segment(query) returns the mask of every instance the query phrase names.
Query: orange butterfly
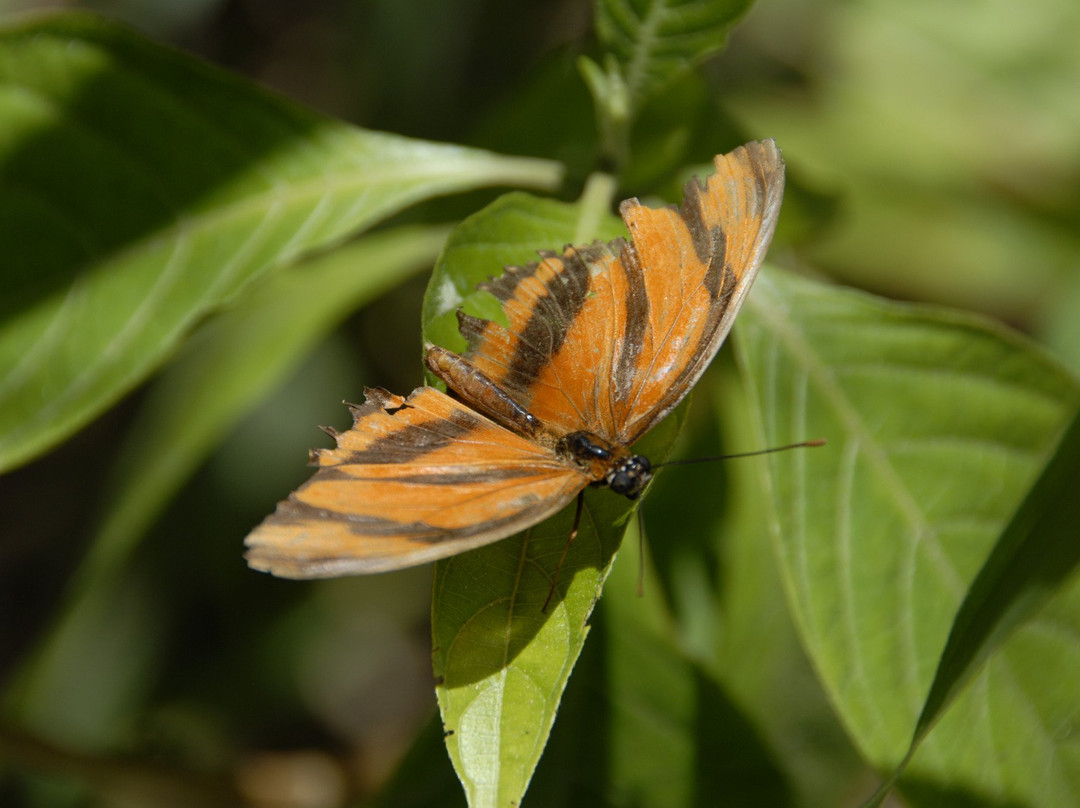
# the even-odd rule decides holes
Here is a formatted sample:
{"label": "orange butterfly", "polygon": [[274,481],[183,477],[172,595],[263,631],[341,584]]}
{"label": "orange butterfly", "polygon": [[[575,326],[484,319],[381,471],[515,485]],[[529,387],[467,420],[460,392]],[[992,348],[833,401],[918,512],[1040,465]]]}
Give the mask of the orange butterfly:
{"label": "orange butterfly", "polygon": [[726,336],[768,248],[780,210],[785,166],[773,141],[753,142],[715,159],[716,173],[704,184],[689,182],[682,205],[650,210],[631,198],[619,208],[633,239],[540,253],[541,261],[524,267],[508,267],[502,277],[480,286],[502,301],[508,327],[458,312],[460,329],[470,348],[463,356],[433,345],[426,349],[425,364],[454,394],[423,386],[404,398],[381,389],[367,389],[365,404],[351,407],[355,425],[344,434],[331,430],[338,447],[311,453],[317,472],[246,538],[249,565],[287,578],[308,578],[394,570],[461,553],[520,532],[563,509],[589,485],[604,485],[634,500],[652,477],[649,461],[628,448],[679,403],[706,368]]}

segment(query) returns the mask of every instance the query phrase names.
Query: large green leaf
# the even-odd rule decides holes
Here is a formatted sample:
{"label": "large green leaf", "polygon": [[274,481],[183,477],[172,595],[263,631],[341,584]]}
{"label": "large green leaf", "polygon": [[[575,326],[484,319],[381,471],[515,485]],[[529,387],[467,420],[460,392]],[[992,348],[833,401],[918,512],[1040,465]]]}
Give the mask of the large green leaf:
{"label": "large green leaf", "polygon": [[102,411],[157,366],[194,322],[263,272],[374,223],[412,203],[442,193],[496,183],[552,186],[561,174],[557,165],[363,131],[303,110],[251,84],[148,41],[116,25],[85,16],[63,16],[29,22],[0,32],[0,284],[0,468],[11,468],[55,444]]}
{"label": "large green leaf", "polygon": [[[634,506],[630,502],[605,490],[587,491],[581,528],[559,572],[559,587],[546,613],[542,611],[571,528],[574,507],[518,535],[437,564],[432,608],[434,661],[440,707],[450,754],[471,806],[516,804],[521,799],[547,741],[562,693],[588,632],[587,623]],[[599,217],[593,204],[571,205],[510,194],[465,221],[450,238],[431,281],[425,308],[425,332],[432,340],[446,340],[453,311],[462,304],[474,313],[495,317],[498,307],[490,295],[470,292],[479,281],[500,273],[504,265],[535,261],[535,250],[581,240],[583,223],[608,239],[624,232],[613,217]],[[644,439],[650,456],[663,457],[679,421],[671,418]]]}
{"label": "large green leaf", "polygon": [[[697,755],[706,771],[699,774],[709,788],[698,793],[697,805],[781,805],[778,795],[786,784],[793,805],[830,806],[850,803],[851,785],[869,774],[838,720],[799,641],[769,541],[772,500],[761,484],[766,455],[675,467],[662,472],[643,510],[650,556],[655,560],[659,581],[646,577],[646,587],[663,586],[675,618],[667,632],[678,637],[679,647],[705,670],[706,681],[729,705],[723,718],[709,718],[723,727],[699,729]],[[692,458],[765,449],[743,393],[743,383],[732,356],[724,349],[697,388],[679,455]],[[828,446],[780,453],[772,459],[788,463],[803,463],[800,453],[828,451]],[[705,780],[718,759],[727,763],[723,782]],[[616,580],[622,569],[616,568],[602,604],[622,593]],[[631,637],[638,629],[632,624],[625,629]],[[638,700],[646,702],[644,687]]]}
{"label": "large green leaf", "polygon": [[[763,420],[766,445],[811,435],[829,438],[827,448],[797,455],[797,462],[770,463],[782,571],[802,637],[842,718],[864,755],[883,772],[893,769],[905,755],[959,607],[1024,495],[1049,457],[1080,398],[1078,384],[1034,346],[1006,330],[966,315],[888,303],[772,272],[760,277],[738,323],[740,352]],[[1053,606],[1018,632],[944,717],[913,759],[903,785],[917,805],[944,805],[965,795],[1024,805],[1076,805],[1077,755],[1062,727],[1080,718],[1080,688],[1067,673],[1080,650],[1080,588],[1074,578],[1055,581]],[[1059,546],[1060,564],[1074,555]]]}
{"label": "large green leaf", "polygon": [[[1055,454],[1006,529],[969,590],[955,620],[906,757],[881,788],[871,804],[880,805],[926,737],[990,658],[1063,590],[1067,601],[1071,580],[1080,562],[1080,498],[1075,495],[1076,480],[1080,478],[1080,415],[1078,411]],[[1066,642],[1051,650],[1053,655],[1066,660],[1078,650]],[[1074,698],[1071,705],[1055,705],[1075,714],[1079,704]],[[1051,609],[1048,623],[1062,625]],[[1064,624],[1076,623],[1067,617]]]}

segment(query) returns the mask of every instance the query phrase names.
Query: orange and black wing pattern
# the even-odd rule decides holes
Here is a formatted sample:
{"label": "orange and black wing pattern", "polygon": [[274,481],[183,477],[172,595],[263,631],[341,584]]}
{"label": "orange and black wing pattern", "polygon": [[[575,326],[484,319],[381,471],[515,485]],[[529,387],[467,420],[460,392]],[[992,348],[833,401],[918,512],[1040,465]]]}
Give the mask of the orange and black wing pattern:
{"label": "orange and black wing pattern", "polygon": [[353,407],[354,427],[336,436],[337,448],[312,453],[317,472],[246,538],[250,566],[285,577],[304,578],[394,570],[449,556],[510,536],[557,512],[592,482],[635,498],[649,481],[649,463],[627,448],[680,402],[707,366],[725,337],[763,259],[777,221],[784,183],[784,165],[773,141],[750,143],[715,159],[716,172],[704,183],[690,182],[682,206],[651,209],[632,199],[620,207],[632,239],[541,253],[535,264],[507,268],[502,276],[482,286],[502,302],[508,326],[458,314],[470,350],[461,356],[432,345],[426,356],[428,367],[448,383],[450,396],[425,386],[404,397],[369,389],[364,405]]}
{"label": "orange and black wing pattern", "polygon": [[542,253],[542,261],[523,267],[510,267],[501,277],[482,286],[502,302],[509,326],[461,315],[462,332],[470,342],[466,358],[542,422],[569,432],[585,429],[622,445],[630,445],[677,405],[704,371],[725,337],[765,255],[778,218],[784,183],[784,164],[773,141],[750,143],[715,159],[716,172],[703,184],[689,182],[682,205],[651,209],[632,199],[621,204],[621,212],[633,240],[566,248],[561,254]]}
{"label": "orange and black wing pattern", "polygon": [[368,389],[365,404],[353,407],[354,427],[336,434],[337,448],[312,452],[318,472],[246,538],[250,566],[282,577],[303,578],[380,572],[420,564],[477,547],[522,530],[559,511],[589,482],[586,476],[543,447],[502,427],[437,390],[426,386],[404,398],[379,389]]}

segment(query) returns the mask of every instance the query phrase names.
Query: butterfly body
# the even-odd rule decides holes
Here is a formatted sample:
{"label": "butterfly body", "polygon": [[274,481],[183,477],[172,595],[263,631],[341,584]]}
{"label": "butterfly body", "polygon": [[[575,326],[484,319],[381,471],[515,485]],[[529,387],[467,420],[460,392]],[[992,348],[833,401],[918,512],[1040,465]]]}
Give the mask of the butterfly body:
{"label": "butterfly body", "polygon": [[507,427],[521,434],[535,438],[540,442],[550,446],[555,444],[555,438],[547,434],[540,420],[518,403],[514,398],[461,356],[433,344],[426,349],[425,363],[430,370],[475,409],[488,415]]}
{"label": "butterfly body", "polygon": [[459,327],[469,346],[464,355],[429,345],[424,362],[453,394],[422,386],[406,397],[369,389],[364,404],[352,407],[354,427],[335,436],[337,447],[312,453],[316,474],[282,503],[246,540],[250,566],[285,577],[306,578],[397,569],[464,552],[518,532],[558,512],[589,485],[604,485],[635,500],[651,478],[650,462],[629,448],[686,395],[718,350],[764,257],[775,226],[783,190],[784,164],[774,143],[764,140],[715,158],[716,173],[704,183],[690,182],[682,205],[651,210],[632,198],[619,207],[632,239],[541,252],[537,263],[505,269],[503,275],[480,286],[501,302],[506,325],[458,312]]}
{"label": "butterfly body", "polygon": [[558,457],[579,467],[593,485],[607,485],[617,493],[636,499],[651,478],[651,465],[647,459],[598,435],[583,431],[560,434],[548,428],[535,416],[518,403],[513,397],[471,364],[466,358],[433,344],[426,349],[425,358],[426,366],[455,393],[475,409],[487,415],[505,427],[534,440],[537,444],[553,449]]}

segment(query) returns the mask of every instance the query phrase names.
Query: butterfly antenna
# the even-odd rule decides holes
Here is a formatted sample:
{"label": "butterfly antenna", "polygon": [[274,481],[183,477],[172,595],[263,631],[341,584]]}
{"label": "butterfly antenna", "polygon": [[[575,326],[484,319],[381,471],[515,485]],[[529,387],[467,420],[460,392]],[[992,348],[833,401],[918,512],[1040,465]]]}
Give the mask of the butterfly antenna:
{"label": "butterfly antenna", "polygon": [[781,446],[747,452],[677,460],[654,464],[653,469],[666,466],[684,465],[756,456],[800,448],[807,448],[818,447],[826,445],[826,439],[815,439]]}
{"label": "butterfly antenna", "polygon": [[572,528],[564,546],[553,577],[550,590],[544,603],[541,609],[542,613],[546,614],[548,607],[556,591],[561,570],[568,553],[570,546],[577,535],[583,510],[584,494],[584,489],[577,495],[575,514]]}

